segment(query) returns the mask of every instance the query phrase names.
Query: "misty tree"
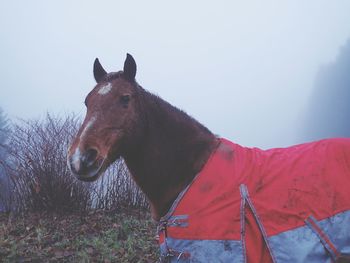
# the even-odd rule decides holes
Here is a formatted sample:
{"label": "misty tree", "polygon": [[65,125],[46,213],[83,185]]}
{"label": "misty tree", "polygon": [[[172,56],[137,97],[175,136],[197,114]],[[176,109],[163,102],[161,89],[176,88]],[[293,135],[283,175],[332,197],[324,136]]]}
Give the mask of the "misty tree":
{"label": "misty tree", "polygon": [[8,137],[9,129],[9,123],[7,118],[5,114],[1,108],[0,109],[0,167],[3,166],[4,161],[5,163],[6,153],[6,142]]}
{"label": "misty tree", "polygon": [[9,122],[6,116],[1,108],[0,109],[0,211],[4,208],[3,205],[4,200],[7,198],[7,194],[9,186],[9,181],[5,174],[6,156],[7,156],[6,143],[8,138],[9,132]]}
{"label": "misty tree", "polygon": [[339,54],[334,62],[321,68],[316,78],[313,92],[306,110],[305,120],[301,129],[301,136],[303,140],[313,140],[332,137],[350,137],[350,54],[350,39],[340,50]]}

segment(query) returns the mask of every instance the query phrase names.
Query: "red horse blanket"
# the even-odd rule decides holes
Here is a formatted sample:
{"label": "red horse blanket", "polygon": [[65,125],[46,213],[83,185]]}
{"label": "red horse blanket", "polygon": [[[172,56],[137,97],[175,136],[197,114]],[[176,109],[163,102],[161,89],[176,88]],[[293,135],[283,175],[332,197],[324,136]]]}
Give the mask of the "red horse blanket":
{"label": "red horse blanket", "polygon": [[285,148],[266,150],[243,147],[223,139],[219,147],[212,155],[201,172],[196,177],[190,186],[181,193],[166,216],[160,220],[160,244],[162,257],[172,262],[288,262],[333,262],[350,254],[350,139],[331,139]]}

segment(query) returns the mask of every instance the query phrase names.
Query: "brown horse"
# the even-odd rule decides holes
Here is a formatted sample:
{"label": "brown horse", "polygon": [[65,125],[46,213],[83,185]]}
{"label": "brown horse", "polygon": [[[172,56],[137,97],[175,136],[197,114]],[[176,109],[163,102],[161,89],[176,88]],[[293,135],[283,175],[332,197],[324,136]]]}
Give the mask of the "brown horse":
{"label": "brown horse", "polygon": [[218,142],[217,138],[205,127],[182,111],[172,106],[160,98],[146,91],[135,81],[136,69],[136,64],[132,56],[128,54],[125,62],[123,71],[107,73],[96,58],[94,65],[94,75],[97,85],[86,97],[87,114],[79,131],[69,150],[68,161],[71,172],[81,180],[93,181],[103,174],[107,167],[117,159],[123,157],[134,179],[149,199],[152,209],[152,217],[157,220],[167,212],[179,193],[189,184],[205,163]]}
{"label": "brown horse", "polygon": [[[94,76],[97,84],[86,98],[87,113],[84,121],[69,150],[68,157],[68,166],[77,178],[84,181],[95,181],[118,158],[123,157],[133,178],[149,199],[153,218],[160,222],[162,258],[184,262],[328,262],[334,261],[350,262],[347,256],[350,250],[350,218],[350,194],[345,186],[350,184],[350,140],[329,140],[287,148],[266,151],[242,147],[215,136],[205,127],[182,111],[143,89],[135,80],[136,62],[128,53],[123,71],[107,73],[96,58],[94,65]],[[280,167],[281,159],[283,164],[291,167]],[[315,154],[318,160],[311,160]],[[330,239],[326,232],[333,234]]]}

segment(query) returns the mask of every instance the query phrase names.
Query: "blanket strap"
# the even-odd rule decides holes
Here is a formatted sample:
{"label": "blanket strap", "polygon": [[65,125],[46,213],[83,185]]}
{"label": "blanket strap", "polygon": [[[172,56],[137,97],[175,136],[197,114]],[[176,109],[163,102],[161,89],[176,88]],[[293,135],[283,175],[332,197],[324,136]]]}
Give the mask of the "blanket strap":
{"label": "blanket strap", "polygon": [[[242,242],[244,250],[246,250],[245,241],[244,243],[245,228],[245,224],[244,215],[245,217],[244,210],[246,204],[247,204],[253,214],[257,224],[259,228],[265,242],[265,244],[270,254],[271,258],[274,263],[276,262],[275,257],[269,244],[267,234],[263,225],[253,204],[250,198],[247,186],[245,184],[241,184],[240,187],[240,192],[242,200],[241,203],[241,234]],[[244,258],[246,262],[246,256],[244,253]],[[246,253],[246,251],[243,252]]]}
{"label": "blanket strap", "polygon": [[333,262],[339,262],[337,261],[344,257],[337,249],[330,239],[327,235],[321,228],[317,222],[317,221],[313,216],[309,216],[305,221],[305,222],[318,237],[326,250],[330,255],[332,258]]}
{"label": "blanket strap", "polygon": [[182,251],[177,251],[169,247],[167,243],[167,236],[168,238],[167,229],[169,227],[187,227],[188,225],[187,221],[188,217],[187,215],[181,215],[177,216],[173,216],[166,220],[161,220],[158,225],[157,228],[157,233],[159,236],[163,234],[164,240],[165,253],[161,253],[159,260],[160,263],[167,263],[171,261],[171,259],[177,258],[175,259],[178,261],[181,259],[186,259],[190,258],[190,253]]}

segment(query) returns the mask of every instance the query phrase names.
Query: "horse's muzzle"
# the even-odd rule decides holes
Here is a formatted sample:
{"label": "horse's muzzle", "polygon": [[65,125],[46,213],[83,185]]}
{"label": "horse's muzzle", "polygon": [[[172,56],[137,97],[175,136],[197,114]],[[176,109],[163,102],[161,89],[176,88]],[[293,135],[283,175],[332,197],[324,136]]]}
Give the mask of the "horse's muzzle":
{"label": "horse's muzzle", "polygon": [[79,180],[86,181],[95,181],[99,176],[105,159],[98,158],[98,151],[94,149],[87,149],[84,153],[80,153],[77,149],[74,154],[68,157],[67,162],[68,162],[68,166],[71,171]]}

